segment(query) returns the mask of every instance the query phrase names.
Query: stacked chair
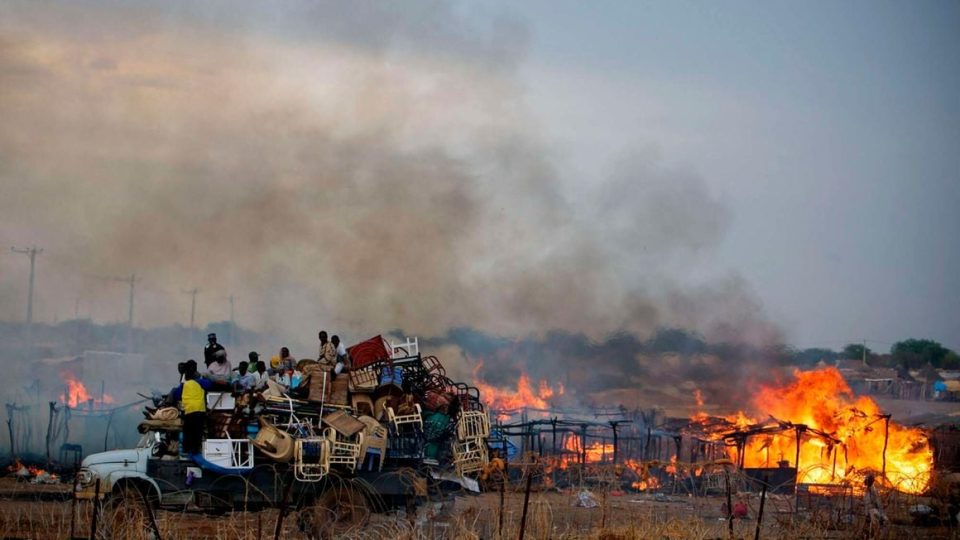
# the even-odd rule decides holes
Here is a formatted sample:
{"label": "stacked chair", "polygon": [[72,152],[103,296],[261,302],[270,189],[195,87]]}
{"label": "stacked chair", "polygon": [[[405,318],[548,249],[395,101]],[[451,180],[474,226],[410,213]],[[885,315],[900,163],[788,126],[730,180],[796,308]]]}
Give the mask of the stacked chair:
{"label": "stacked chair", "polygon": [[[334,472],[354,474],[365,469],[382,471],[386,465],[419,467],[424,464],[442,469],[453,469],[460,476],[478,473],[488,462],[487,440],[490,435],[490,421],[483,409],[477,388],[450,380],[442,363],[434,356],[421,357],[416,339],[393,345],[375,338],[362,343],[366,347],[363,360],[356,362],[355,368],[333,377],[329,367],[310,360],[302,360],[298,366],[303,375],[303,381],[297,389],[288,389],[271,380],[265,387],[251,392],[210,394],[210,424],[216,426],[215,433],[226,438],[211,441],[243,442],[251,447],[250,456],[256,455],[258,464],[271,462],[291,468],[298,482],[315,482]],[[173,442],[174,454],[181,425],[178,411],[172,408],[150,413],[140,429],[162,432]],[[429,456],[425,460],[425,448],[428,444]]]}
{"label": "stacked chair", "polygon": [[456,439],[452,444],[453,463],[457,474],[461,476],[480,471],[490,462],[486,442],[490,435],[490,425],[489,418],[485,413],[478,411],[462,411],[456,425]]}

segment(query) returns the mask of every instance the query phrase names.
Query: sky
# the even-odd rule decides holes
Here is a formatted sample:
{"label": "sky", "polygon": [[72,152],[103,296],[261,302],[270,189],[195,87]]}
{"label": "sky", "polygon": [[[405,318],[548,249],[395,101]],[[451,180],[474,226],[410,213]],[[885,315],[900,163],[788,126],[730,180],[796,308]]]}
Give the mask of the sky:
{"label": "sky", "polygon": [[[85,315],[107,323],[126,319],[126,288],[105,278],[138,274],[137,325],[186,323],[190,288],[199,287],[199,323],[226,319],[229,294],[237,295],[238,322],[257,329],[311,334],[329,324],[359,337],[394,327],[432,336],[461,325],[508,337],[568,329],[599,338],[622,330],[648,336],[661,326],[685,327],[713,339],[833,347],[863,340],[879,351],[906,337],[931,338],[960,349],[960,213],[960,5],[956,2],[449,2],[422,0],[405,3],[339,2],[4,2],[0,14],[0,243],[40,246],[36,315],[45,322]],[[27,264],[22,254],[0,256],[0,318],[22,318]]]}
{"label": "sky", "polygon": [[595,178],[616,155],[638,147],[657,154],[663,161],[696,170],[729,207],[732,220],[714,263],[741,274],[794,344],[831,347],[867,338],[874,349],[884,350],[903,336],[930,336],[956,347],[960,344],[960,211],[960,5],[956,2],[629,2],[623,3],[525,2],[512,4],[531,25],[530,49],[521,69],[531,105],[551,135],[568,149],[569,166],[583,178]]}

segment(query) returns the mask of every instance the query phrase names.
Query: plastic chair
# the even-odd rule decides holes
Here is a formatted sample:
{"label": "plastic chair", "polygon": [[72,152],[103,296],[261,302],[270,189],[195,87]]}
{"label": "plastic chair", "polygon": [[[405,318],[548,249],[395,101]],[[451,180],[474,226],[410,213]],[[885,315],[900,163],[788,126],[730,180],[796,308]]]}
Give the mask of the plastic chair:
{"label": "plastic chair", "polygon": [[330,442],[329,465],[344,465],[351,470],[355,470],[361,456],[361,451],[364,437],[362,432],[357,434],[355,439],[347,440],[341,439],[337,431],[331,428],[326,428],[323,432],[324,437]]}
{"label": "plastic chair", "polygon": [[325,437],[309,437],[295,440],[294,449],[294,478],[303,482],[317,482],[326,476],[330,469],[330,441]]}
{"label": "plastic chair", "polygon": [[[371,453],[379,456],[379,470],[382,470],[383,465],[386,458],[389,441],[388,429],[375,419],[369,416],[362,416],[358,419],[366,425],[361,451],[361,463],[366,460],[366,454]],[[370,469],[372,471],[372,462]]]}
{"label": "plastic chair", "polygon": [[462,411],[457,424],[457,436],[459,440],[476,439],[484,439],[490,436],[490,425],[489,418],[485,413],[478,411]]}
{"label": "plastic chair", "polygon": [[456,441],[452,442],[453,460],[457,476],[463,476],[470,473],[481,471],[489,462],[486,445],[484,441],[480,439],[470,439],[463,441]]}
{"label": "plastic chair", "polygon": [[372,397],[368,394],[351,394],[351,406],[355,413],[359,415],[362,414],[364,415],[375,416],[375,405]]}
{"label": "plastic chair", "polygon": [[255,438],[251,441],[254,447],[258,449],[265,455],[271,459],[280,462],[287,462],[291,460],[294,454],[294,440],[291,435],[280,430],[261,417],[259,422],[260,428]]}
{"label": "plastic chair", "polygon": [[414,404],[415,412],[410,414],[402,415],[396,415],[392,407],[386,407],[388,421],[393,424],[395,431],[399,433],[401,425],[410,425],[415,427],[422,431],[423,429],[422,410],[419,404]]}

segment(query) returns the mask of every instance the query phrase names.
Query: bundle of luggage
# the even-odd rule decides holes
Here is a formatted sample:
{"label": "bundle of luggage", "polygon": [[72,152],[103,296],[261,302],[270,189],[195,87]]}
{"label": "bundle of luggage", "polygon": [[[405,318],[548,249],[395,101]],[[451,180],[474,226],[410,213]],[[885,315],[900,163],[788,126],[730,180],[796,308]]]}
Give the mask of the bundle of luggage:
{"label": "bundle of luggage", "polygon": [[[298,367],[303,374],[299,386],[288,389],[271,381],[263,388],[245,392],[207,392],[208,424],[203,457],[227,468],[253,467],[254,461],[290,464],[298,481],[317,481],[332,471],[379,470],[387,463],[396,466],[417,466],[425,464],[454,470],[458,476],[474,475],[488,464],[487,440],[491,428],[477,388],[449,379],[441,362],[435,356],[421,357],[416,339],[394,346],[378,336],[351,348],[353,367],[338,374],[328,365],[302,359]],[[174,435],[170,455],[177,455],[175,434],[182,428],[177,409],[161,408],[140,425],[141,432],[156,431]],[[217,449],[218,455],[207,456],[207,448]],[[228,446],[235,455],[222,455]]]}

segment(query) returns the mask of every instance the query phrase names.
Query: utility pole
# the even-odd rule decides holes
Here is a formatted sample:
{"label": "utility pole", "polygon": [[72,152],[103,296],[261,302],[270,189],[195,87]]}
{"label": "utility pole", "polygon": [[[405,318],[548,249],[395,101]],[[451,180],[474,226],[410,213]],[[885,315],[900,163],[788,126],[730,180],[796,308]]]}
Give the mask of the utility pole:
{"label": "utility pole", "polygon": [[128,279],[129,288],[128,305],[127,341],[127,352],[132,354],[134,349],[133,342],[134,305],[136,275],[132,273]]}
{"label": "utility pole", "polygon": [[128,277],[99,277],[101,279],[118,282],[127,283],[129,287],[128,304],[127,338],[127,353],[133,353],[133,333],[134,311],[135,285],[137,280],[135,274],[132,274]]}
{"label": "utility pole", "polygon": [[228,298],[230,305],[230,320],[229,341],[230,345],[234,345],[235,314],[234,310],[235,306],[235,297],[232,293]]}
{"label": "utility pole", "polygon": [[862,363],[864,367],[867,367],[866,354],[867,349],[866,344],[867,342],[864,338],[863,342],[862,357]]}
{"label": "utility pole", "polygon": [[43,249],[32,246],[29,248],[23,248],[11,247],[11,251],[29,256],[30,260],[30,267],[26,324],[26,329],[28,349],[32,354],[33,344],[32,326],[33,320],[33,299],[35,276],[35,259],[37,255],[43,252]]}
{"label": "utility pole", "polygon": [[191,332],[191,338],[195,338],[195,317],[196,297],[199,291],[195,286],[192,290],[182,290],[181,292],[185,294],[190,294],[192,298],[191,301],[190,326]]}

